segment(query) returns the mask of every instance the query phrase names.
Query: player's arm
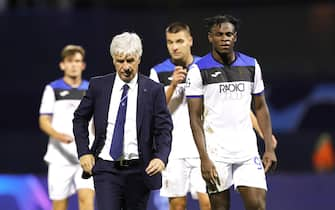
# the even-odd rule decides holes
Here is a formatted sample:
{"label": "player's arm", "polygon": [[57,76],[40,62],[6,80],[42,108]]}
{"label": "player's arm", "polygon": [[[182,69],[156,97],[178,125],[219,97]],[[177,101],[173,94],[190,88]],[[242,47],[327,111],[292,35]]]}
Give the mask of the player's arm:
{"label": "player's arm", "polygon": [[205,140],[203,127],[202,116],[202,107],[203,99],[202,97],[200,98],[189,98],[187,99],[190,119],[190,123],[192,131],[196,146],[197,146],[199,154],[201,159],[205,159],[209,158],[206,149],[205,144]]}
{"label": "player's arm", "polygon": [[176,66],[174,71],[172,75],[172,79],[170,84],[167,89],[165,93],[166,95],[166,99],[167,103],[169,103],[176,88],[178,84],[185,80],[187,74],[187,70],[185,69],[181,66]]}
{"label": "player's arm", "polygon": [[51,124],[52,116],[50,115],[45,115],[41,114],[39,118],[39,126],[42,131],[49,136],[64,143],[69,143],[73,141],[73,137],[70,136],[66,134],[61,133],[57,131],[53,128]]}
{"label": "player's arm", "polygon": [[[264,140],[264,136],[262,130],[260,128],[256,117],[252,111],[250,111],[250,116],[252,123],[253,128],[255,129],[257,133],[261,138],[263,140]],[[277,141],[276,137],[272,134],[272,142],[275,149],[277,146]]]}
{"label": "player's arm", "polygon": [[199,153],[200,158],[201,162],[201,169],[203,178],[208,182],[214,184],[217,178],[217,173],[214,165],[210,159],[207,152],[205,142],[205,136],[203,128],[203,115],[202,117],[203,111],[203,98],[201,97],[194,97],[196,98],[189,97],[188,99],[187,97],[190,120],[190,123],[194,140]]}
{"label": "player's arm", "polygon": [[257,120],[259,127],[263,134],[265,145],[265,151],[263,157],[263,162],[266,173],[269,169],[277,167],[276,166],[277,158],[274,150],[274,146],[272,140],[272,129],[270,116],[268,108],[265,99],[264,95],[255,95],[254,98],[254,108]]}

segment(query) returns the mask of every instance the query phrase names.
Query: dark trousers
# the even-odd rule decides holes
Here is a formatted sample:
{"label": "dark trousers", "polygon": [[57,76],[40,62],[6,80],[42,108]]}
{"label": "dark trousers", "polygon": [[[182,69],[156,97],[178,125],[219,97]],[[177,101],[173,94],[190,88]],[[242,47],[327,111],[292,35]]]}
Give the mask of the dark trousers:
{"label": "dark trousers", "polygon": [[93,174],[98,210],[146,210],[148,200],[150,194],[150,190],[145,184],[143,176],[143,171],[144,169],[142,164],[131,165],[127,166],[120,166],[114,162],[98,159],[93,169]]}

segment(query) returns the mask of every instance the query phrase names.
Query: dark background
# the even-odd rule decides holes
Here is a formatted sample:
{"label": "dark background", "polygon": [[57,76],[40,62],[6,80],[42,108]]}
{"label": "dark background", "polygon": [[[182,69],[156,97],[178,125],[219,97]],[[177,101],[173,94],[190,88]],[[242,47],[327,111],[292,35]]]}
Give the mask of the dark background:
{"label": "dark background", "polygon": [[[39,105],[44,86],[51,81],[63,76],[58,68],[59,54],[65,44],[81,44],[86,50],[87,68],[83,75],[87,79],[93,76],[105,74],[113,71],[109,49],[109,45],[113,36],[124,31],[132,31],[138,33],[143,41],[144,52],[140,69],[146,75],[150,68],[168,56],[165,44],[164,29],[171,21],[182,21],[191,25],[194,41],[193,53],[199,55],[205,55],[210,50],[203,24],[203,18],[221,13],[229,13],[241,19],[241,26],[238,37],[237,50],[256,57],[261,65],[265,82],[267,97],[273,122],[273,130],[279,142],[278,151],[279,165],[278,170],[282,172],[298,172],[313,171],[311,160],[315,145],[321,133],[326,132],[334,136],[335,101],[332,93],[335,77],[333,64],[335,55],[335,3],[327,1],[255,1],[240,0],[156,1],[152,0],[132,1],[128,0],[118,1],[57,1],[18,1],[0,1],[0,69],[1,73],[0,92],[1,103],[0,134],[1,145],[0,160],[0,173],[46,173],[46,166],[43,159],[48,139],[38,128]],[[300,102],[306,104],[312,94],[320,85],[330,85],[330,93],[324,98],[308,103],[298,121],[288,108]],[[284,126],[294,120],[298,122],[291,126]]]}

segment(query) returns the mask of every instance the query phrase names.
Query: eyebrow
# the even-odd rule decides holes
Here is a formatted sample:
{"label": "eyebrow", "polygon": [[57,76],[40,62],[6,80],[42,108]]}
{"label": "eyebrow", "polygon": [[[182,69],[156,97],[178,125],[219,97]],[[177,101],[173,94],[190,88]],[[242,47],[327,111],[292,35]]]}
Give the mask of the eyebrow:
{"label": "eyebrow", "polygon": [[117,57],[116,61],[119,62],[125,62],[123,61],[131,62],[135,60],[135,58],[128,58],[118,59]]}

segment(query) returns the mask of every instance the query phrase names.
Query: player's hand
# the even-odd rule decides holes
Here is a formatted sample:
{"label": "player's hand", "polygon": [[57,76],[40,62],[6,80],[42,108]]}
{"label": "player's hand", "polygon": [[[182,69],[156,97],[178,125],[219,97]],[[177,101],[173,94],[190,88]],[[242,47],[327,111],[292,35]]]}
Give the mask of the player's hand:
{"label": "player's hand", "polygon": [[163,161],[158,158],[155,158],[151,160],[148,166],[145,170],[148,175],[151,176],[152,176],[162,171],[165,167],[165,165]]}
{"label": "player's hand", "polygon": [[263,156],[262,160],[264,167],[265,172],[272,171],[274,171],[276,169],[277,165],[277,159],[276,155],[274,151],[274,149],[271,151],[265,151],[264,155]]}
{"label": "player's hand", "polygon": [[59,133],[58,134],[54,136],[54,138],[60,141],[60,142],[68,144],[72,142],[73,140],[74,142],[74,138],[71,136],[67,134]]}
{"label": "player's hand", "polygon": [[95,164],[95,159],[93,155],[91,154],[86,154],[82,156],[81,156],[79,160],[80,162],[80,164],[83,170],[91,175],[92,175],[92,169]]}
{"label": "player's hand", "polygon": [[210,184],[213,185],[218,181],[218,174],[215,167],[213,163],[209,158],[206,158],[201,160],[201,169],[202,175],[205,181]]}
{"label": "player's hand", "polygon": [[172,79],[171,84],[176,86],[185,80],[187,74],[187,70],[182,67],[183,66],[176,66],[172,76]]}

